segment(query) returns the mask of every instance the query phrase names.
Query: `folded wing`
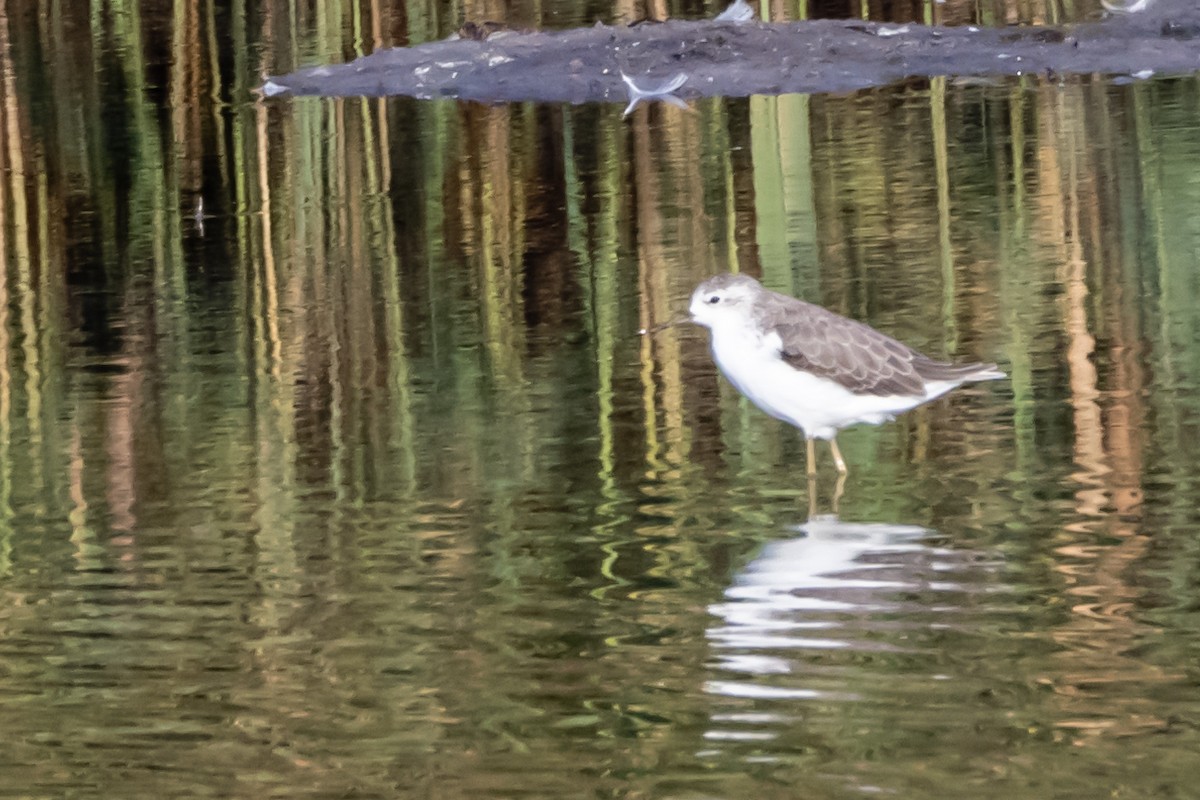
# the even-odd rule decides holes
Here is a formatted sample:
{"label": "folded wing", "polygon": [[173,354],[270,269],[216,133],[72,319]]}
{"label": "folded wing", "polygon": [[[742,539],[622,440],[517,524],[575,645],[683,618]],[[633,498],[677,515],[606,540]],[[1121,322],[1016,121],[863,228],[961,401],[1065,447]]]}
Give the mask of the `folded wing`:
{"label": "folded wing", "polygon": [[771,295],[763,309],[780,341],[782,359],[791,366],[834,381],[855,394],[881,396],[925,396],[928,381],[962,382],[1004,377],[992,364],[955,364],[933,360],[902,343],[866,325],[813,305],[781,295]]}

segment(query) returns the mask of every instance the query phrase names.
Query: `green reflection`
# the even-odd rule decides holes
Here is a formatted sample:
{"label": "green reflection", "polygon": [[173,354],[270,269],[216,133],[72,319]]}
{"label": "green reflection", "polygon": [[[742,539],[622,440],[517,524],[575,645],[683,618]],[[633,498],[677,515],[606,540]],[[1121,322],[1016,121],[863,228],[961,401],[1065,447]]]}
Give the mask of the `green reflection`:
{"label": "green reflection", "polygon": [[[13,795],[165,796],[207,789],[213,796],[793,796],[796,785],[830,797],[873,786],[907,797],[1068,795],[1186,793],[1194,772],[1195,554],[1196,289],[1195,80],[1119,86],[1097,81],[979,86],[919,81],[850,96],[731,99],[674,107],[511,107],[403,100],[267,101],[250,95],[264,71],[449,32],[459,12],[421,4],[299,8],[173,4],[169,10],[57,4],[2,16],[4,186],[0,196],[0,667],[7,693],[0,720],[12,743],[0,782]],[[886,426],[849,431],[843,444],[854,471],[837,520],[809,520],[798,436],[747,405],[715,375],[702,335],[685,328],[641,338],[634,331],[679,314],[697,280],[734,267],[890,332],[933,354],[1002,361],[1012,380],[965,391]]]}

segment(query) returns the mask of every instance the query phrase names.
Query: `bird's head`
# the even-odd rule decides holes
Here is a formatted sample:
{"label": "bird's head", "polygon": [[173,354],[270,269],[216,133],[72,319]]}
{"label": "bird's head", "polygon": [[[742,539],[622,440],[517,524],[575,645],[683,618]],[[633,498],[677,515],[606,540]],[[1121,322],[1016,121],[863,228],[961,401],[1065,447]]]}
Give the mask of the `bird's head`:
{"label": "bird's head", "polygon": [[699,285],[692,294],[689,310],[693,322],[711,328],[736,319],[744,319],[756,295],[763,291],[761,284],[749,276],[738,274],[722,274],[710,278]]}

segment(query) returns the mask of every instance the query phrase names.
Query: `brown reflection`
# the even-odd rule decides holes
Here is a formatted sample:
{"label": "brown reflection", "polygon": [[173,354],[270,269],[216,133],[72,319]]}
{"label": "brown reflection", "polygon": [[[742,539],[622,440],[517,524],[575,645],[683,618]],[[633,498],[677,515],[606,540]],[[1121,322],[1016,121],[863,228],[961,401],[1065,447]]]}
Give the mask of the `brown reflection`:
{"label": "brown reflection", "polygon": [[508,21],[508,4],[500,0],[469,0],[463,3],[463,13],[465,21],[492,21],[501,22]]}
{"label": "brown reflection", "polygon": [[1133,251],[1123,240],[1121,222],[1124,207],[1141,199],[1127,197],[1119,177],[1128,168],[1122,161],[1118,145],[1124,134],[1115,121],[1120,116],[1112,105],[1112,97],[1093,86],[1087,107],[1090,120],[1094,120],[1111,146],[1091,149],[1090,181],[1098,198],[1088,211],[1085,242],[1095,249],[1096,280],[1110,300],[1102,305],[1095,324],[1104,335],[1103,361],[1108,369],[1102,385],[1106,448],[1112,474],[1109,478],[1110,500],[1116,512],[1126,517],[1141,513],[1147,432],[1145,402],[1150,383],[1145,364],[1147,349],[1142,332],[1145,316],[1138,302],[1143,279],[1141,260],[1130,256]]}
{"label": "brown reflection", "polygon": [[199,192],[203,189],[202,159],[207,142],[202,135],[201,121],[206,105],[204,101],[209,91],[204,83],[211,73],[204,61],[205,55],[201,37],[207,27],[201,23],[201,10],[206,4],[198,2],[175,3],[175,15],[172,24],[174,39],[172,43],[172,78],[170,82],[173,143],[180,171],[178,180],[182,190],[190,193]]}
{"label": "brown reflection", "polygon": [[525,193],[527,197],[522,224],[526,236],[522,258],[524,314],[527,325],[561,331],[568,320],[577,314],[580,300],[576,261],[569,249],[565,167],[569,154],[564,152],[562,110],[539,107],[534,111],[532,157],[529,166],[529,183]]}
{"label": "brown reflection", "polygon": [[253,274],[261,274],[261,280],[253,280],[253,313],[250,317],[260,332],[254,339],[256,352],[263,360],[259,367],[277,380],[282,376],[282,345],[280,327],[280,306],[272,224],[273,208],[271,186],[268,170],[269,124],[267,106],[260,102],[255,105],[255,134],[259,208],[261,260],[261,271],[255,270]]}
{"label": "brown reflection", "polygon": [[613,16],[615,21],[627,23],[642,20],[664,20],[670,17],[667,0],[615,0],[613,7]]}
{"label": "brown reflection", "polygon": [[[134,509],[137,498],[137,475],[135,454],[138,417],[139,391],[142,384],[142,376],[138,374],[139,362],[127,361],[125,365],[129,373],[114,382],[114,401],[109,414],[107,429],[106,499],[111,517],[111,526],[116,531],[128,533],[134,530],[137,520]],[[126,539],[122,543],[131,544],[131,540]]]}
{"label": "brown reflection", "polygon": [[[1055,686],[1064,707],[1059,725],[1081,744],[1094,737],[1131,734],[1163,726],[1166,721],[1133,702],[1095,718],[1089,710],[1091,698],[1105,686],[1171,684],[1181,677],[1173,671],[1143,662],[1134,655],[1145,632],[1133,617],[1144,590],[1138,579],[1140,564],[1150,552],[1151,538],[1140,527],[1145,377],[1139,358],[1138,312],[1128,301],[1128,287],[1138,285],[1136,264],[1126,260],[1113,233],[1122,201],[1116,175],[1130,167],[1114,160],[1121,131],[1111,123],[1108,96],[1101,87],[1075,86],[1039,95],[1039,172],[1043,181],[1041,231],[1062,255],[1058,278],[1063,288],[1061,307],[1073,431],[1073,457],[1078,470],[1072,477],[1079,484],[1073,517],[1064,527],[1070,536],[1055,551],[1072,615],[1056,632],[1053,637],[1064,646],[1058,657],[1060,673],[1046,679]],[[1100,534],[1116,543],[1102,545],[1094,540]],[[1099,347],[1096,330],[1102,331],[1105,347]],[[1103,377],[1096,364],[1110,365]],[[1097,314],[1097,294],[1104,299]]]}
{"label": "brown reflection", "polygon": [[728,195],[729,223],[733,231],[730,241],[736,252],[736,271],[761,276],[761,264],[757,236],[757,207],[754,187],[755,173],[752,152],[752,127],[749,117],[750,102],[729,102],[724,105],[721,122],[727,123],[729,131],[729,146],[722,162],[725,166],[727,176],[725,184]]}
{"label": "brown reflection", "polygon": [[463,129],[467,144],[459,178],[461,196],[457,215],[463,224],[462,245],[475,271],[484,346],[488,352],[490,367],[516,410],[526,403],[521,386],[524,379],[525,328],[523,307],[524,281],[521,256],[524,250],[528,175],[525,167],[531,151],[513,146],[512,127],[519,127],[523,135],[528,135],[526,109],[481,106],[472,104],[463,107]]}
{"label": "brown reflection", "polygon": [[[171,483],[160,402],[162,371],[161,355],[162,327],[144,280],[134,280],[129,286],[122,313],[125,324],[120,351],[107,362],[116,372],[103,391],[104,489],[110,530],[127,535],[113,537],[114,544],[132,545],[141,520],[139,508],[148,503],[160,502],[170,491]],[[186,447],[186,439],[179,438],[176,445]],[[86,496],[75,502],[86,506]]]}
{"label": "brown reflection", "polygon": [[[1111,506],[1122,515],[1132,512],[1140,501],[1142,399],[1145,379],[1136,355],[1140,350],[1136,310],[1128,305],[1128,287],[1138,283],[1136,264],[1126,262],[1111,232],[1119,214],[1117,174],[1123,168],[1111,160],[1115,148],[1091,146],[1078,126],[1095,117],[1101,127],[1090,132],[1111,138],[1119,135],[1103,112],[1108,96],[1087,87],[1076,87],[1074,91],[1059,93],[1051,106],[1042,108],[1042,139],[1054,145],[1041,149],[1043,172],[1062,192],[1042,192],[1042,201],[1052,205],[1056,196],[1064,199],[1061,210],[1048,206],[1043,220],[1062,220],[1062,227],[1047,231],[1060,245],[1062,256],[1059,277],[1064,289],[1062,303],[1075,434],[1075,461],[1082,469],[1077,479],[1093,487],[1080,490],[1078,512],[1083,519],[1098,517]],[[1107,299],[1104,316],[1096,317],[1093,298],[1097,290]],[[1102,386],[1096,360],[1113,365]],[[1094,327],[1103,330],[1108,352],[1099,352]]]}
{"label": "brown reflection", "polygon": [[14,73],[9,38],[9,19],[5,8],[0,8],[0,74],[4,75],[0,83],[0,115],[0,129],[4,130],[8,148],[0,153],[0,170],[8,179],[0,183],[0,517],[3,523],[0,529],[0,574],[7,575],[11,566],[12,532],[9,520],[11,516],[13,420],[13,397],[10,322],[10,289],[7,264],[15,257],[15,242],[10,241],[9,229],[21,233],[26,230],[19,218],[13,218],[9,200],[10,195],[19,203],[24,191],[21,171],[13,168],[21,152],[12,150],[24,140],[20,133],[20,106],[13,80]]}
{"label": "brown reflection", "polygon": [[[1066,171],[1058,176],[1065,195],[1065,207],[1056,214],[1064,219],[1061,242],[1063,261],[1059,278],[1064,287],[1064,328],[1068,344],[1065,356],[1069,371],[1075,431],[1075,460],[1084,470],[1081,480],[1099,483],[1107,470],[1105,455],[1095,367],[1091,360],[1095,345],[1085,306],[1088,290],[1085,278],[1086,265],[1083,257],[1080,226],[1080,187],[1078,144],[1071,135],[1075,129],[1067,127],[1066,136],[1058,149],[1066,161]],[[1105,494],[1101,489],[1079,491],[1080,512],[1085,518],[1097,516],[1103,506]],[[1055,113],[1043,115],[1046,134],[1050,133],[1055,119],[1064,119],[1062,100]],[[1076,107],[1070,119],[1080,112]]]}
{"label": "brown reflection", "polygon": [[[640,296],[639,325],[642,330],[684,314],[691,288],[717,270],[714,249],[702,245],[714,237],[704,205],[705,195],[698,171],[686,169],[700,148],[700,119],[696,114],[664,104],[639,107],[631,117],[633,200],[636,211],[636,239]],[[662,451],[648,454],[652,463],[660,457],[670,464],[680,464],[689,453],[684,420],[685,395],[696,391],[683,383],[680,339],[674,332],[642,337],[643,363],[657,363],[655,393],[662,412],[662,421],[647,417],[646,430],[662,430]],[[672,214],[663,213],[668,200],[664,185],[670,185],[669,200]],[[678,253],[686,253],[687,263],[678,263]],[[647,398],[652,390],[649,385],[642,386]]]}

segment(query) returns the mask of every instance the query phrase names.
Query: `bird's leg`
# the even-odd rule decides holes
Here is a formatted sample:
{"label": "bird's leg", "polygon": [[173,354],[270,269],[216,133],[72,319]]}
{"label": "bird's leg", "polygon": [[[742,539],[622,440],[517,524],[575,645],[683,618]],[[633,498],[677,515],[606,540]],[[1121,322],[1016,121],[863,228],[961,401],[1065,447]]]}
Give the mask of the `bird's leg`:
{"label": "bird's leg", "polygon": [[843,494],[847,476],[846,472],[842,472],[838,476],[832,500],[832,510],[835,517],[839,512],[839,506],[840,500]]}
{"label": "bird's leg", "polygon": [[836,441],[836,437],[831,437],[829,440],[832,454],[838,472],[845,476],[848,471],[846,465]]}
{"label": "bird's leg", "polygon": [[806,437],[807,457],[807,474],[810,479],[816,476],[816,465],[815,440],[810,437]]}

